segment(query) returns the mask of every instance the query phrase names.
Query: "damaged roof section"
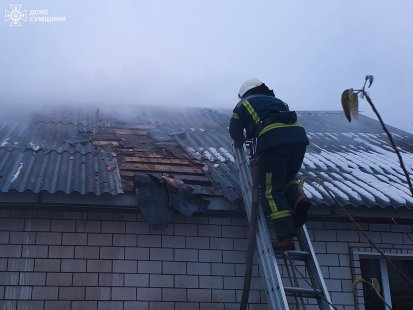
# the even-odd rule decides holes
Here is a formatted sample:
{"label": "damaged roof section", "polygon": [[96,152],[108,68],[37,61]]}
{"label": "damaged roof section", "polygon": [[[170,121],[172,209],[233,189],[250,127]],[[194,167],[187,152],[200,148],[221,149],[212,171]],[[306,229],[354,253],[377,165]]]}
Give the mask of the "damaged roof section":
{"label": "damaged roof section", "polygon": [[[205,194],[221,196],[230,201],[237,201],[240,197],[234,158],[232,154],[232,142],[228,133],[230,114],[206,108],[173,108],[129,106],[121,113],[115,111],[111,116],[120,121],[115,121],[114,125],[121,127],[130,127],[130,124],[150,124],[154,127],[148,129],[149,136],[157,148],[163,148],[168,151],[177,150],[173,152],[175,158],[184,159],[199,167],[202,171],[188,171],[184,178],[177,176],[187,184],[200,185]],[[183,171],[182,167],[169,165],[171,169]],[[158,164],[162,161],[157,159]]]}
{"label": "damaged roof section", "polygon": [[172,140],[159,142],[151,137],[150,131],[156,128],[152,126],[135,124],[126,129],[113,127],[107,128],[96,134],[92,143],[96,146],[101,146],[109,149],[117,155],[120,173],[125,191],[133,191],[133,176],[138,173],[150,174],[156,177],[160,177],[164,175],[171,175],[175,178],[182,181],[186,184],[198,185],[204,194],[219,195],[220,191],[213,184],[205,173],[204,166],[201,162],[195,161],[190,159],[176,141]]}

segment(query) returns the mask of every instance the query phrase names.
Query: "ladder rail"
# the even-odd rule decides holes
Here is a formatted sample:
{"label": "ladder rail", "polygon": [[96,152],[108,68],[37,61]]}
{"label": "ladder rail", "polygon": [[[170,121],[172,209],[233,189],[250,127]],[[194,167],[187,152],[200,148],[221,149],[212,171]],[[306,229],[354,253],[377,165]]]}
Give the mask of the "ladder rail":
{"label": "ladder rail", "polygon": [[300,245],[301,250],[309,252],[312,259],[307,260],[306,265],[312,284],[316,290],[320,290],[323,294],[323,299],[321,296],[318,298],[319,306],[321,310],[335,310],[331,305],[331,299],[323,276],[310,238],[305,224],[297,232],[297,238]]}
{"label": "ladder rail", "polygon": [[[281,279],[281,276],[273,249],[269,233],[265,216],[261,208],[259,208],[258,213],[257,233],[256,238],[257,250],[259,258],[261,276],[265,284],[267,299],[270,309],[279,310],[285,310],[289,309],[288,303]],[[243,148],[235,148],[236,159],[239,170],[241,192],[242,194],[246,213],[249,221],[251,216],[251,197],[252,193],[251,186],[252,184],[249,160],[245,154]]]}
{"label": "ladder rail", "polygon": [[258,174],[258,170],[257,161],[253,160],[251,163],[252,183],[253,183],[251,205],[251,212],[249,229],[247,250],[246,259],[246,266],[244,276],[244,282],[242,295],[240,307],[240,310],[246,310],[248,306],[248,302],[251,282],[253,265],[254,256],[256,244],[256,235],[258,216],[259,200],[260,192],[259,194]]}

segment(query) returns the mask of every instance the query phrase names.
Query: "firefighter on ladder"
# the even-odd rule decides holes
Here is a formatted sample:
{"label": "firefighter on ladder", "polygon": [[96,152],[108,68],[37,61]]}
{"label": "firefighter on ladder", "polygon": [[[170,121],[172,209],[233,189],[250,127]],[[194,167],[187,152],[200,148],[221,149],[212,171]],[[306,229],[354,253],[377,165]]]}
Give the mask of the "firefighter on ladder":
{"label": "firefighter on ladder", "polygon": [[294,250],[294,238],[297,228],[305,223],[310,203],[304,194],[299,191],[296,175],[300,168],[309,142],[304,128],[297,123],[297,116],[295,112],[290,110],[286,103],[275,97],[274,92],[259,80],[254,78],[246,81],[241,87],[238,94],[240,100],[234,109],[229,128],[230,134],[236,147],[241,147],[246,138],[257,138],[257,145],[256,152],[258,157],[259,181],[262,194],[260,199],[265,211],[267,209],[276,231],[277,240],[273,243],[274,249],[281,251]]}

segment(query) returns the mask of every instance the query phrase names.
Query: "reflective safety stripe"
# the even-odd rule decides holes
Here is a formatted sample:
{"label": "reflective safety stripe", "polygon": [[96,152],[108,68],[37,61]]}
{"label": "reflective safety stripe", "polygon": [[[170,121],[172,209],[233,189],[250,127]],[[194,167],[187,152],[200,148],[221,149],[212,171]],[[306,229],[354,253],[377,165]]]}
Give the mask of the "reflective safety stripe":
{"label": "reflective safety stripe", "polygon": [[301,125],[295,123],[295,124],[276,123],[275,123],[273,123],[265,127],[261,131],[258,136],[260,136],[265,133],[273,129],[279,128],[292,127],[301,127]]}
{"label": "reflective safety stripe", "polygon": [[266,187],[265,196],[268,202],[270,209],[272,213],[278,212],[278,209],[274,200],[272,196],[272,173],[267,173],[266,176]]}
{"label": "reflective safety stripe", "polygon": [[246,100],[243,102],[243,106],[245,107],[255,123],[256,124],[258,124],[260,121],[260,119],[256,112],[253,108],[251,104],[250,104],[248,100]]}
{"label": "reflective safety stripe", "polygon": [[239,121],[240,118],[238,114],[237,113],[233,113],[232,116],[233,119],[238,119]]}
{"label": "reflective safety stripe", "polygon": [[289,210],[282,210],[284,211],[279,211],[271,213],[270,218],[273,220],[282,218],[286,217],[291,216],[291,214]]}
{"label": "reflective safety stripe", "polygon": [[286,189],[288,189],[295,184],[299,184],[299,181],[295,179],[292,180],[287,183]]}

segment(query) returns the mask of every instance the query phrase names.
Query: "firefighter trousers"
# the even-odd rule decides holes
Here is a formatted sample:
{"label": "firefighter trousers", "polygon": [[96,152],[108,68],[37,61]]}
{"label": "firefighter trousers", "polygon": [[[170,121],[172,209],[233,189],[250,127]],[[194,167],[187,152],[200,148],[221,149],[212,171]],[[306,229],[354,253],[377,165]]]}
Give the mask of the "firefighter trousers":
{"label": "firefighter trousers", "polygon": [[301,216],[294,218],[294,206],[299,199],[305,198],[304,194],[299,191],[296,175],[302,164],[306,149],[306,144],[289,144],[275,147],[267,151],[260,153],[258,158],[259,168],[259,180],[261,188],[261,202],[264,209],[271,219],[275,227],[277,238],[281,239],[295,235],[296,227],[301,226],[303,221]]}

